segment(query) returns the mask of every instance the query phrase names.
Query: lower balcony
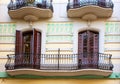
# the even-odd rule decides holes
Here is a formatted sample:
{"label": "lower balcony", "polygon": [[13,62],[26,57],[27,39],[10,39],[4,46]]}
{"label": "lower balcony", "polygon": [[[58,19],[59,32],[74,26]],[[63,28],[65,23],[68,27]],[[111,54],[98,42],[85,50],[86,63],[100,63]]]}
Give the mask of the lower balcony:
{"label": "lower balcony", "polygon": [[[6,67],[6,71],[9,75],[13,76],[18,75],[25,75],[23,74],[30,75],[48,76],[72,76],[89,75],[107,76],[109,76],[112,72],[113,66],[111,62],[111,55],[107,54],[97,53],[92,53],[93,56],[97,56],[98,58],[98,59],[91,57],[86,58],[82,58],[80,57],[84,55],[83,53],[79,54],[40,54],[39,57],[41,57],[36,59],[33,57],[29,57],[31,56],[35,56],[34,54],[30,54],[26,53],[28,54],[20,54],[20,58],[16,59],[16,55],[8,55],[8,60],[5,66]],[[37,61],[37,59],[40,59],[40,62]],[[90,55],[92,55],[87,53],[88,57]]]}

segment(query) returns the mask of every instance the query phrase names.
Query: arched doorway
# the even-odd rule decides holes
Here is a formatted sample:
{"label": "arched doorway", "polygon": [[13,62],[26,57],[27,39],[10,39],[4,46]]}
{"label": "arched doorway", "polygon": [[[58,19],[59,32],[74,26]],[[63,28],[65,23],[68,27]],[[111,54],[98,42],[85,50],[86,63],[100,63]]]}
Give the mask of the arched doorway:
{"label": "arched doorway", "polygon": [[98,58],[99,46],[99,33],[97,32],[92,31],[88,30],[80,32],[78,34],[78,53],[79,55],[78,56],[79,68],[97,68],[98,64],[99,56]]}
{"label": "arched doorway", "polygon": [[15,55],[15,68],[34,68],[39,69],[40,67],[40,62],[41,46],[41,33],[35,29],[32,30],[23,32],[18,30],[16,32],[16,40]]}

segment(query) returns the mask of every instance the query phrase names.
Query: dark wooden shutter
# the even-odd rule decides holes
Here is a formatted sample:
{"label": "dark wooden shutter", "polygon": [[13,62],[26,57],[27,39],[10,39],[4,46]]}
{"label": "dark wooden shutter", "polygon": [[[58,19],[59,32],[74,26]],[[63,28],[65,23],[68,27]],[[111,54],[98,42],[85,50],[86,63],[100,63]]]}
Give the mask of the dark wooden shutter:
{"label": "dark wooden shutter", "polygon": [[80,34],[79,32],[78,39],[78,47],[79,45],[78,50],[79,51],[78,54],[84,53],[83,52],[83,34]]}
{"label": "dark wooden shutter", "polygon": [[89,31],[85,32],[87,33],[87,57],[85,61],[86,61],[86,67],[90,67],[92,60],[92,56],[91,58],[93,51],[93,50],[92,46],[93,48],[92,43],[93,45],[92,33]]}
{"label": "dark wooden shutter", "polygon": [[22,48],[23,50],[22,45],[23,45],[22,40],[22,32],[18,30],[16,30],[16,38],[15,51],[15,68],[17,68],[21,67],[23,60],[23,55],[21,54],[23,54],[22,50],[23,52]]}
{"label": "dark wooden shutter", "polygon": [[78,68],[82,67],[81,66],[81,64],[83,57],[83,34],[79,33],[78,36]]}
{"label": "dark wooden shutter", "polygon": [[94,32],[90,31],[87,31],[88,35],[88,45],[87,43],[88,47],[88,51],[87,49],[88,55],[88,61],[87,59],[88,63],[88,67],[93,67],[94,63],[95,60],[93,60],[94,58],[94,53],[95,55],[94,50],[94,44],[93,46],[94,42],[93,37],[94,39],[93,35],[94,37]]}
{"label": "dark wooden shutter", "polygon": [[93,38],[94,42],[93,44],[94,48],[94,50],[92,50],[96,53],[98,53],[99,49],[99,34],[94,34]]}
{"label": "dark wooden shutter", "polygon": [[41,33],[34,29],[33,31],[33,35],[34,43],[33,42],[34,47],[33,50],[34,48],[33,52],[34,50],[34,55],[33,60],[34,64],[34,68],[40,68],[40,62],[41,48]]}
{"label": "dark wooden shutter", "polygon": [[99,58],[99,34],[94,34],[93,37],[93,41],[94,39],[93,43],[94,41],[93,46],[94,47],[93,49],[94,55],[93,56],[94,64],[93,62],[95,68],[96,67],[97,69]]}

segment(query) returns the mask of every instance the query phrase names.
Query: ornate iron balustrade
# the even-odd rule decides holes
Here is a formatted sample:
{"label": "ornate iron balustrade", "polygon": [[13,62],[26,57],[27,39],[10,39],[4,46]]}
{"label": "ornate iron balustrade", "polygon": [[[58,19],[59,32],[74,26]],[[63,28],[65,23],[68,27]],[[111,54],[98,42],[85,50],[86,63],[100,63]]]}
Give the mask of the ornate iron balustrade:
{"label": "ornate iron balustrade", "polygon": [[84,6],[93,5],[105,8],[112,8],[112,10],[114,5],[113,2],[110,0],[103,0],[105,1],[101,0],[68,0],[67,10],[74,8],[79,8]]}
{"label": "ornate iron balustrade", "polygon": [[16,1],[11,0],[9,4],[8,5],[8,10],[14,10],[18,9],[22,7],[26,7],[30,6],[40,8],[47,9],[51,9],[51,11],[53,11],[52,0],[14,0]]}
{"label": "ornate iron balustrade", "polygon": [[[97,53],[88,53],[72,54],[40,54],[39,56],[40,58],[39,63],[35,63],[36,60],[39,59],[39,58],[35,59],[33,58],[34,54],[26,53],[24,54],[17,55],[13,54],[6,55],[8,56],[8,60],[5,66],[6,68],[6,70],[23,69],[27,68],[28,69],[48,70],[72,70],[89,69],[95,69],[108,70],[112,70],[113,68],[113,64],[111,62],[111,56],[113,56],[109,54]],[[97,60],[92,57],[94,56],[98,56],[98,59]],[[19,57],[16,61],[16,58],[15,57]],[[87,57],[85,56],[90,56],[91,54],[91,57]],[[83,58],[80,57],[84,56],[83,57]],[[30,57],[31,56],[33,57]]]}

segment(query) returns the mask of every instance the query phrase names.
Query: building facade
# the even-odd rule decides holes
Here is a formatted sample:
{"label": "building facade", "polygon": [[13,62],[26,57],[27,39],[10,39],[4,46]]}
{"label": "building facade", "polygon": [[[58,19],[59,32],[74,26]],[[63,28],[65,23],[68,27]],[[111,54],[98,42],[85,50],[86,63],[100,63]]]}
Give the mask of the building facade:
{"label": "building facade", "polygon": [[[46,84],[55,82],[56,83],[62,82],[66,83],[83,83],[87,84],[87,83],[91,82],[91,84],[95,84],[95,82],[110,84],[111,83],[116,84],[120,83],[119,77],[120,79],[120,19],[119,10],[120,4],[120,0],[66,0],[62,1],[58,0],[5,0],[7,1],[1,0],[0,3],[0,62],[0,80],[2,84],[10,84],[17,83],[17,81],[22,81],[23,84],[29,81],[25,78],[32,78],[29,83],[39,83],[41,82]],[[48,78],[47,81],[40,78]],[[56,80],[52,79],[54,78],[59,78]],[[103,80],[99,80],[100,77]],[[39,78],[40,80],[34,78]],[[14,79],[19,78],[21,79]],[[68,80],[65,79],[68,78]]]}

